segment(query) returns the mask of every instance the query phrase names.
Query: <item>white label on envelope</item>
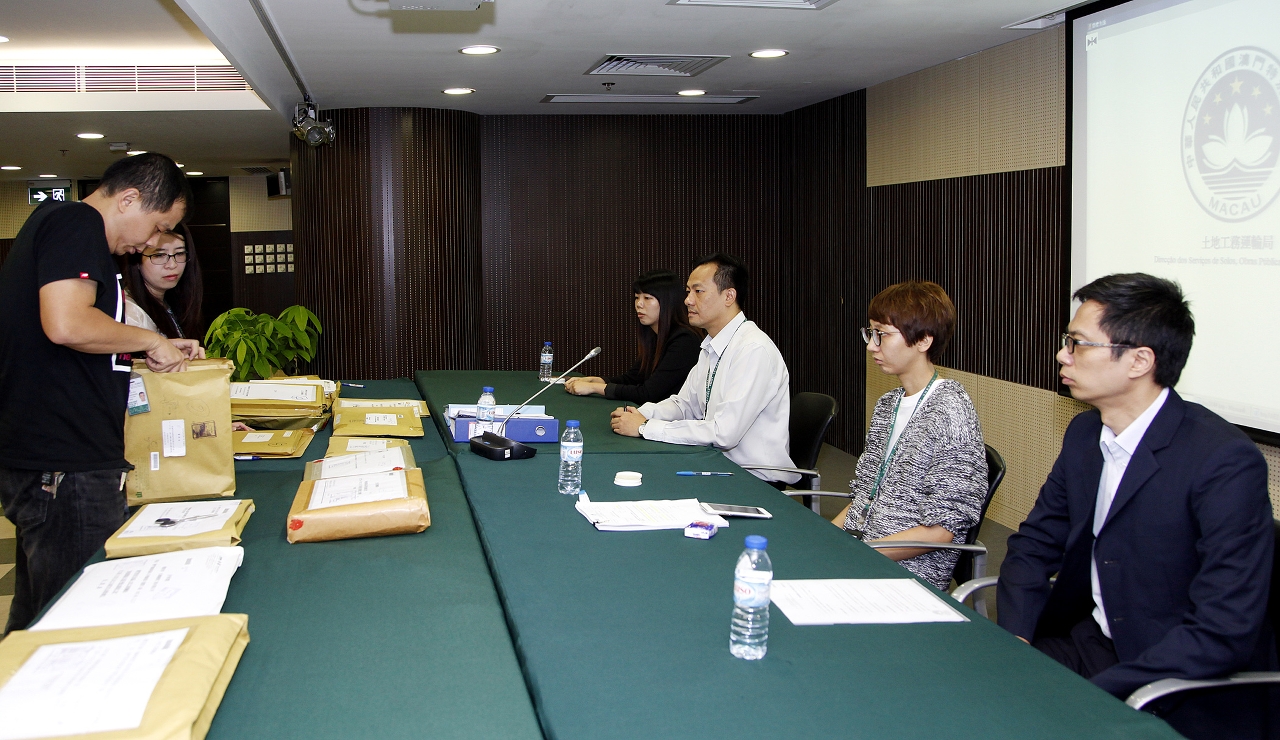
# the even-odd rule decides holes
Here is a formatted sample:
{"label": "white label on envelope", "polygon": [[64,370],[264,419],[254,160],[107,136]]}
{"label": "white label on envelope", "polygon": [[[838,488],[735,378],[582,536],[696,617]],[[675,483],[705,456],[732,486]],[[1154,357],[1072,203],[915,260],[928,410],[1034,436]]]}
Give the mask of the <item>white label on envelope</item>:
{"label": "white label on envelope", "polygon": [[407,483],[404,470],[389,472],[315,480],[308,508],[312,510],[346,505],[404,498],[408,498]]}
{"label": "white label on envelope", "polygon": [[302,402],[314,402],[316,398],[317,385],[296,385],[285,383],[231,383],[231,398],[245,400],[272,400]]}
{"label": "white label on envelope", "polygon": [[376,425],[397,426],[397,415],[388,413],[366,413],[364,423],[367,425]]}
{"label": "white label on envelope", "polygon": [[186,455],[186,425],[185,420],[175,419],[173,420],[162,420],[162,427],[163,453],[164,457],[181,457]]}
{"label": "white label on envelope", "polygon": [[383,439],[357,439],[353,438],[348,440],[346,450],[349,452],[379,452],[387,450],[387,440]]}
{"label": "white label on envelope", "polygon": [[268,433],[246,433],[242,441],[245,443],[261,443],[271,441],[274,436],[274,433],[266,432]]}

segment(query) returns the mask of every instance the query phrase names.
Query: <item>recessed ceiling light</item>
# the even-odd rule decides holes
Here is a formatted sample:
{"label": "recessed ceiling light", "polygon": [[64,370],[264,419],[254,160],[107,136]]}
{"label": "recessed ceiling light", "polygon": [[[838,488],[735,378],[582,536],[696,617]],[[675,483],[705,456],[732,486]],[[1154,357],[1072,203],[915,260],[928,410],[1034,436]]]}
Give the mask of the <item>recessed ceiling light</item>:
{"label": "recessed ceiling light", "polygon": [[701,96],[705,94],[705,90],[695,89],[685,90],[679,91],[678,95],[685,96]]}
{"label": "recessed ceiling light", "polygon": [[200,176],[204,174],[202,171],[191,171],[186,173],[189,176]]}
{"label": "recessed ceiling light", "polygon": [[452,95],[464,95],[473,93],[476,91],[472,88],[458,87],[456,88],[448,88],[441,91],[445,94]]}
{"label": "recessed ceiling light", "polygon": [[754,58],[776,58],[786,56],[789,51],[782,49],[762,49],[751,52],[750,56]]}
{"label": "recessed ceiling light", "polygon": [[56,178],[59,177],[55,174],[40,174],[39,177],[42,178]]}
{"label": "recessed ceiling light", "polygon": [[83,139],[100,139],[104,138],[104,134],[94,133],[79,133],[76,137]]}
{"label": "recessed ceiling light", "polygon": [[461,54],[470,55],[488,55],[497,53],[501,50],[498,47],[490,45],[474,45],[465,47],[459,50]]}
{"label": "recessed ceiling light", "polygon": [[179,163],[175,163],[178,168],[180,169],[185,168],[185,164]]}
{"label": "recessed ceiling light", "polygon": [[13,171],[19,170],[22,168],[18,166],[14,166],[8,165],[10,166],[0,166],[0,170]]}
{"label": "recessed ceiling light", "polygon": [[129,156],[134,156],[147,153],[147,150],[130,150],[125,153]]}
{"label": "recessed ceiling light", "polygon": [[9,41],[10,40],[8,37],[0,36],[0,43],[4,43]]}

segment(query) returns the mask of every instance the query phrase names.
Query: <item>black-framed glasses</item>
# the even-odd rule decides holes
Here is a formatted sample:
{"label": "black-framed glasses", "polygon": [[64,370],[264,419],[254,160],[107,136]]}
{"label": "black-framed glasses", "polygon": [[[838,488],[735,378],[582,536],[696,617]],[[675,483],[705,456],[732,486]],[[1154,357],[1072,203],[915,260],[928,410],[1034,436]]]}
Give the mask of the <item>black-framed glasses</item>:
{"label": "black-framed glasses", "polygon": [[187,260],[188,253],[185,251],[170,253],[159,252],[142,255],[147,258],[155,265],[164,266],[172,259],[178,264],[184,264]]}
{"label": "black-framed glasses", "polygon": [[1061,347],[1066,349],[1069,354],[1074,354],[1076,346],[1129,349],[1136,349],[1134,345],[1091,342],[1076,339],[1067,333],[1061,334]]}
{"label": "black-framed glasses", "polygon": [[866,344],[870,344],[876,347],[881,346],[882,340],[885,335],[899,334],[902,332],[892,332],[879,330],[872,327],[864,327],[860,329],[862,339]]}

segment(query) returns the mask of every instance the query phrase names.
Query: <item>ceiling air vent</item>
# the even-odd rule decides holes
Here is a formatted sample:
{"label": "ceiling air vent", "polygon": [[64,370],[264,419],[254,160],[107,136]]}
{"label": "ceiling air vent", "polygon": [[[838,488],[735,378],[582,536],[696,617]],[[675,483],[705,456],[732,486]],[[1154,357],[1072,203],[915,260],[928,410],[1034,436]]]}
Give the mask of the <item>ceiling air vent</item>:
{"label": "ceiling air vent", "polygon": [[248,167],[239,167],[242,171],[250,175],[265,175],[272,174],[276,171],[270,168],[261,166],[250,166]]}
{"label": "ceiling air vent", "polygon": [[730,57],[719,55],[671,55],[649,54],[608,54],[585,73],[591,75],[632,76],[671,76],[692,77]]}
{"label": "ceiling air vent", "polygon": [[838,0],[668,0],[668,5],[738,7],[796,9],[819,10],[837,1]]}
{"label": "ceiling air vent", "polygon": [[736,104],[749,102],[759,97],[754,95],[711,95],[695,96],[628,94],[606,93],[593,93],[589,94],[547,94],[541,102],[546,103],[584,103],[607,104],[630,103],[713,104]]}
{"label": "ceiling air vent", "polygon": [[229,65],[161,66],[48,66],[0,65],[0,92],[57,92],[80,93],[109,92],[193,92],[249,90],[248,84],[236,69]]}

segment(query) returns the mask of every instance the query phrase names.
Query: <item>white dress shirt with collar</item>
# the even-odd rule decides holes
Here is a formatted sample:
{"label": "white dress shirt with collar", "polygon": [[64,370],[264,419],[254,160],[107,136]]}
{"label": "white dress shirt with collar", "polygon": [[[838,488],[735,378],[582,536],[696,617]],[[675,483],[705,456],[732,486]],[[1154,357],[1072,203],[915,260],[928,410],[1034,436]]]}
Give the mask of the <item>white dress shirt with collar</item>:
{"label": "white dress shirt with collar", "polygon": [[[1104,461],[1103,471],[1100,478],[1092,529],[1095,539],[1106,520],[1108,513],[1132,456],[1138,447],[1142,438],[1169,395],[1169,388],[1164,388],[1148,408],[1118,435],[1104,424],[1100,434],[1100,445]],[[1092,595],[1095,606],[1093,617],[1105,635],[1111,637],[1102,597],[1095,554],[1091,559],[1091,579]]]}
{"label": "white dress shirt with collar", "polygon": [[[641,434],[646,439],[679,444],[715,446],[735,463],[795,467],[789,455],[789,419],[790,411],[789,374],[782,356],[770,338],[740,312],[713,338],[709,336],[704,339],[699,359],[678,393],[661,402],[645,404],[637,409],[647,420]],[[764,480],[794,482],[799,475],[774,471],[750,471]]]}

